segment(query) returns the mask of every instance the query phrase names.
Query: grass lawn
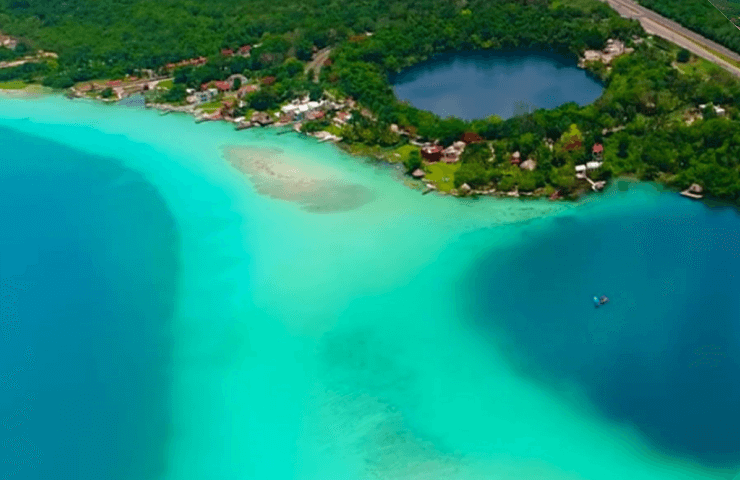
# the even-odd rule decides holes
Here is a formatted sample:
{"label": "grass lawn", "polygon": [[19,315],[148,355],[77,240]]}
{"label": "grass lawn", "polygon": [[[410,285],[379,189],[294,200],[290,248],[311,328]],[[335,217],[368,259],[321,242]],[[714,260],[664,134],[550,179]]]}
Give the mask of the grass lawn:
{"label": "grass lawn", "polygon": [[334,135],[340,137],[342,136],[342,129],[339,127],[333,124],[329,125],[324,130]]}
{"label": "grass lawn", "polygon": [[220,109],[222,105],[221,101],[211,101],[213,102],[203,103],[197,107],[207,113],[212,113]]}
{"label": "grass lawn", "polygon": [[175,82],[171,79],[167,79],[169,80],[164,80],[157,83],[157,86],[163,88],[169,89],[173,88]]}
{"label": "grass lawn", "polygon": [[9,80],[11,81],[0,82],[0,89],[13,90],[21,89],[25,88],[27,84],[21,80]]}
{"label": "grass lawn", "polygon": [[392,161],[397,162],[404,162],[408,159],[412,152],[416,151],[420,151],[420,148],[416,146],[410,144],[406,144],[399,147],[393,151],[401,156],[397,157],[394,154],[392,157]]}
{"label": "grass lawn", "polygon": [[454,174],[459,168],[460,164],[448,164],[439,162],[425,166],[425,169],[428,173],[425,178],[435,183],[440,191],[451,191],[454,187]]}

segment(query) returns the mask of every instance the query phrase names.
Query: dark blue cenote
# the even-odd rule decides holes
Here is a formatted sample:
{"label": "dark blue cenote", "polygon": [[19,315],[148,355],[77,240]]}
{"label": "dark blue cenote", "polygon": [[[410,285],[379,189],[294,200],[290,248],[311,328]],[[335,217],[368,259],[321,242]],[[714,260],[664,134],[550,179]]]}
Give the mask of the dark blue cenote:
{"label": "dark blue cenote", "polygon": [[[634,185],[626,196],[582,212],[528,225],[519,241],[505,253],[484,259],[471,275],[468,290],[478,292],[471,301],[479,326],[506,354],[514,367],[570,400],[581,402],[574,391],[585,393],[595,411],[612,420],[635,426],[654,447],[668,455],[684,457],[711,467],[735,469],[740,466],[740,260],[740,216],[734,208],[709,208],[676,195],[648,193]],[[595,309],[592,297],[607,294],[610,302]]]}
{"label": "dark blue cenote", "polygon": [[170,327],[176,293],[178,233],[174,221],[160,197],[143,178],[112,161],[0,127],[0,226],[0,269],[2,304],[2,344],[0,363],[4,380],[0,385],[0,414],[5,428],[1,429],[0,477],[7,478],[73,480],[155,478],[162,472],[169,417]]}
{"label": "dark blue cenote", "polygon": [[581,105],[589,104],[599,97],[603,89],[602,84],[582,69],[578,68],[575,60],[555,53],[526,51],[479,51],[442,54],[406,69],[391,79],[398,98],[407,101],[417,108],[430,111],[444,118],[450,116],[468,120],[486,118],[494,114],[504,119],[538,108],[553,108],[571,102]]}

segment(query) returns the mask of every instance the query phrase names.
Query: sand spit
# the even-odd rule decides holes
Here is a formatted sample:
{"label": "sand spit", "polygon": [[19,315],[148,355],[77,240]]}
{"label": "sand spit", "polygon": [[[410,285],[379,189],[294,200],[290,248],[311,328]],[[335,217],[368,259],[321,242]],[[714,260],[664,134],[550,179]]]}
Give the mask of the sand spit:
{"label": "sand spit", "polygon": [[299,204],[306,211],[316,213],[331,213],[354,210],[373,200],[376,196],[373,191],[361,185],[351,183],[327,169],[313,168],[286,155],[282,149],[234,146],[224,148],[225,158],[238,170],[249,178],[255,189],[259,194]]}

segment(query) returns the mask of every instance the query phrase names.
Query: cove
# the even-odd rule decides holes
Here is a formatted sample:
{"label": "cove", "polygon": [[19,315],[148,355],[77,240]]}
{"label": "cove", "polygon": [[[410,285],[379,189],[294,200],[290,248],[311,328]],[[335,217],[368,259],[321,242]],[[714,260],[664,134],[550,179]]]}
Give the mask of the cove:
{"label": "cove", "polygon": [[394,76],[391,80],[398,98],[403,101],[408,101],[415,107],[433,112],[441,117],[453,116],[466,120],[486,118],[493,115],[506,119],[534,108],[550,109],[572,101],[582,106],[591,103],[601,95],[603,86],[584,70],[577,67],[575,61],[554,53],[525,51],[477,51],[441,54],[429,60],[413,66]]}

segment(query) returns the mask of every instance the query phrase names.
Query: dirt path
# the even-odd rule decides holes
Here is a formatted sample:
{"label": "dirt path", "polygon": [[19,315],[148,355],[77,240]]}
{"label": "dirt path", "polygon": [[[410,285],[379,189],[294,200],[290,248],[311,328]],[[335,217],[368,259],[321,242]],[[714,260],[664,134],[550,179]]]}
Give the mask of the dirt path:
{"label": "dirt path", "polygon": [[740,76],[740,68],[720,57],[717,53],[736,62],[740,62],[740,55],[684,27],[677,23],[639,5],[631,0],[602,0],[607,2],[614,10],[624,17],[638,20],[647,33],[659,36],[679,46],[688,50],[694,54],[718,65],[737,76]]}
{"label": "dirt path", "polygon": [[304,72],[307,74],[313,70],[314,76],[314,82],[318,82],[321,68],[326,59],[328,59],[331,52],[331,49],[328,47],[317,52],[315,57],[306,66]]}

